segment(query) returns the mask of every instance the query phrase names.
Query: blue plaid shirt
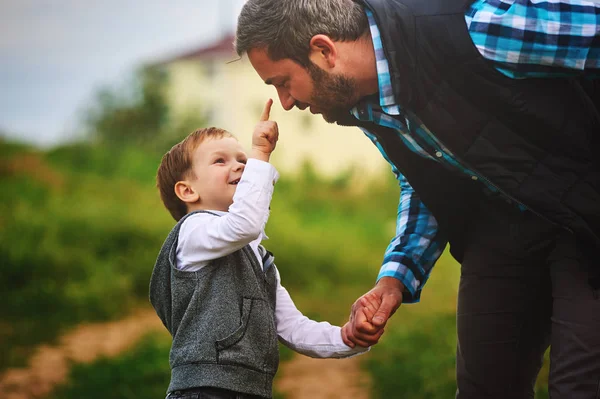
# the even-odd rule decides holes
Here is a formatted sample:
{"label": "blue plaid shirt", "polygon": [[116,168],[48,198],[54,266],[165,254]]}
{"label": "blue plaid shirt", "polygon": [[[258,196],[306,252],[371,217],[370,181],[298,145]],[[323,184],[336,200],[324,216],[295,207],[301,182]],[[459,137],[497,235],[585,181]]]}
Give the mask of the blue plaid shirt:
{"label": "blue plaid shirt", "polygon": [[[525,0],[476,0],[465,14],[465,20],[474,44],[483,56],[494,63],[497,70],[511,78],[524,78],[574,75],[585,73],[589,75],[600,73],[600,4],[582,0],[557,0],[553,1]],[[399,279],[406,287],[404,303],[419,302],[421,291],[428,278],[435,263],[448,243],[438,233],[437,221],[421,201],[418,195],[391,161],[373,133],[362,129],[392,166],[392,170],[399,182],[401,191],[397,217],[396,234],[386,250],[383,263],[377,280],[387,276]],[[492,193],[498,193],[498,189],[483,176],[463,165],[437,139],[415,115],[397,104],[392,90],[388,62],[384,55],[380,33],[371,11],[366,9],[375,51],[379,88],[379,93],[362,100],[351,112],[358,119],[394,129],[408,148],[423,157],[465,174],[482,184],[482,189]]]}

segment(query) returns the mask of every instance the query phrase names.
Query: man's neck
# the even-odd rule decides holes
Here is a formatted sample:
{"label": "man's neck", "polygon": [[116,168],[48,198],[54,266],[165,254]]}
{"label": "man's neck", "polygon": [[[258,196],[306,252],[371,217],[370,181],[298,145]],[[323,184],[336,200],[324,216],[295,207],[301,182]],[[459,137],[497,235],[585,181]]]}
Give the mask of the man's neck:
{"label": "man's neck", "polygon": [[344,53],[348,55],[347,61],[349,74],[355,79],[359,93],[361,98],[370,95],[377,93],[379,91],[375,52],[371,35],[369,30],[362,37],[355,41],[349,42],[343,42],[343,45],[348,47]]}

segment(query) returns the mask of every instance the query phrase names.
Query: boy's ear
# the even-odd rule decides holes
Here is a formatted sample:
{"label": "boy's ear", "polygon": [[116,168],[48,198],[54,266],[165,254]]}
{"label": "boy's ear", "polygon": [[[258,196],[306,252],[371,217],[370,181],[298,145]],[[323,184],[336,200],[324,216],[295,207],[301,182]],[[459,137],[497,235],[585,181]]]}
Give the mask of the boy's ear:
{"label": "boy's ear", "polygon": [[175,184],[174,189],[175,193],[180,200],[186,203],[194,203],[200,200],[199,195],[187,181],[180,181]]}

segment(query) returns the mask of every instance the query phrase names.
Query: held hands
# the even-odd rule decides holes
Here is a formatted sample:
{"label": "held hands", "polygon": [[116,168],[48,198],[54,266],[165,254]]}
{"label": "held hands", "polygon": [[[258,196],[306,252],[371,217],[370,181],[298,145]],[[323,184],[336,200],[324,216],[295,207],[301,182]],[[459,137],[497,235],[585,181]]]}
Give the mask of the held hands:
{"label": "held hands", "polygon": [[275,149],[278,138],[278,124],[274,121],[270,121],[269,118],[273,100],[269,99],[265,105],[259,121],[256,125],[253,133],[252,142],[252,150],[251,157],[259,159],[268,163],[271,153]]}
{"label": "held hands", "polygon": [[403,284],[397,279],[390,277],[382,277],[375,287],[365,294],[356,300],[351,309],[350,320],[342,328],[342,338],[346,345],[353,347],[356,345],[367,347],[376,344],[382,335],[387,321],[395,312],[402,303],[402,292],[404,288]]}

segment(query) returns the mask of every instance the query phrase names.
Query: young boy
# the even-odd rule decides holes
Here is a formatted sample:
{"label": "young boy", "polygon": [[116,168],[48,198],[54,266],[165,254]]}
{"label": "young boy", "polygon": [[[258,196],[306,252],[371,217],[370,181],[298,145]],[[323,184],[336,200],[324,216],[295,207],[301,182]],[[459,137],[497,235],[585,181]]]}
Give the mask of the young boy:
{"label": "young boy", "polygon": [[272,101],[269,100],[253,133],[252,150],[248,159],[239,143],[230,133],[218,128],[199,129],[172,148],[163,158],[157,174],[157,183],[163,203],[178,222],[167,238],[159,254],[150,282],[150,299],[157,313],[173,337],[170,355],[171,379],[167,398],[255,398],[272,396],[272,382],[279,363],[277,337],[284,344],[297,352],[314,357],[342,358],[367,351],[361,347],[350,348],[343,342],[340,328],[325,322],[318,323],[307,318],[298,311],[285,288],[281,287],[279,274],[273,262],[273,256],[260,245],[269,213],[269,206],[278,173],[268,162],[278,138],[277,123],[268,120]]}

